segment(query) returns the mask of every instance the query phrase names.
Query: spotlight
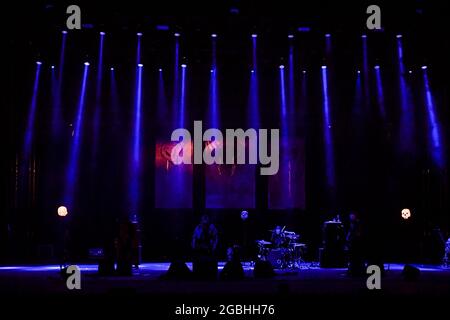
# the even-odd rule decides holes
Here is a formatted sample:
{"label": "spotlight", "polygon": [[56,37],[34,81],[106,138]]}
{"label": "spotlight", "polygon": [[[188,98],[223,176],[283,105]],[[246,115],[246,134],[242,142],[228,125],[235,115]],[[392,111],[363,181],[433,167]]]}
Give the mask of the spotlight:
{"label": "spotlight", "polygon": [[288,37],[289,39],[293,39],[294,37],[294,35],[293,34],[289,34]]}
{"label": "spotlight", "polygon": [[114,67],[112,67],[111,66],[110,71],[114,71]]}
{"label": "spotlight", "polygon": [[251,37],[253,38],[257,38],[257,34],[252,34]]}
{"label": "spotlight", "polygon": [[57,212],[58,216],[63,217],[67,216],[68,212],[67,208],[64,206],[60,206],[59,208],[58,206]]}
{"label": "spotlight", "polygon": [[359,70],[357,70],[357,73],[360,74],[362,72]]}
{"label": "spotlight", "polygon": [[143,66],[144,65],[140,63],[139,62],[138,67],[142,68]]}
{"label": "spotlight", "polygon": [[367,36],[366,34],[362,34],[364,35],[360,35],[362,36],[360,37],[364,39],[368,37]]}
{"label": "spotlight", "polygon": [[303,70],[302,73],[305,74],[306,74],[306,70]]}
{"label": "spotlight", "polygon": [[284,65],[280,65],[279,68],[280,69],[284,69]]}
{"label": "spotlight", "polygon": [[300,32],[307,32],[311,31],[311,28],[310,27],[302,26],[304,27],[299,27],[296,29]]}
{"label": "spotlight", "polygon": [[105,32],[100,32],[100,35],[103,36],[105,35]]}
{"label": "spotlight", "polygon": [[327,66],[324,65],[320,68],[324,69],[327,69]]}
{"label": "spotlight", "polygon": [[181,66],[182,68],[186,68],[188,66],[186,64],[182,64]]}
{"label": "spotlight", "polygon": [[138,32],[137,35],[139,37],[141,37],[143,34],[140,32]]}
{"label": "spotlight", "polygon": [[210,72],[213,73],[214,71],[214,69],[211,69]]}
{"label": "spotlight", "polygon": [[68,31],[64,30],[63,29],[62,34],[67,34],[67,32]]}
{"label": "spotlight", "polygon": [[56,67],[53,65],[52,64],[51,69],[54,69]]}
{"label": "spotlight", "polygon": [[175,38],[176,37],[180,37],[180,33],[174,33]]}
{"label": "spotlight", "polygon": [[325,35],[326,38],[330,38],[331,36],[332,35],[328,33],[326,34]]}
{"label": "spotlight", "polygon": [[171,28],[167,25],[157,25],[156,28],[156,30],[163,31],[167,31]]}
{"label": "spotlight", "polygon": [[84,64],[85,66],[89,66],[91,64],[89,62],[85,62]]}
{"label": "spotlight", "polygon": [[397,35],[396,36],[397,40],[398,39],[402,38],[402,36],[403,35],[399,34]]}
{"label": "spotlight", "polygon": [[254,73],[254,70],[252,68],[251,73]]}
{"label": "spotlight", "polygon": [[36,61],[37,66],[38,65],[41,65],[43,63],[40,61]]}
{"label": "spotlight", "polygon": [[409,70],[408,73],[411,74],[413,73],[412,70]]}
{"label": "spotlight", "polygon": [[217,38],[217,34],[214,33],[212,34],[211,35],[212,38]]}
{"label": "spotlight", "polygon": [[376,69],[380,69],[380,67],[381,66],[377,65],[373,67]]}
{"label": "spotlight", "polygon": [[427,68],[427,66],[422,66],[421,68],[422,70],[426,70]]}
{"label": "spotlight", "polygon": [[157,70],[160,72],[162,72],[162,69],[160,68]]}

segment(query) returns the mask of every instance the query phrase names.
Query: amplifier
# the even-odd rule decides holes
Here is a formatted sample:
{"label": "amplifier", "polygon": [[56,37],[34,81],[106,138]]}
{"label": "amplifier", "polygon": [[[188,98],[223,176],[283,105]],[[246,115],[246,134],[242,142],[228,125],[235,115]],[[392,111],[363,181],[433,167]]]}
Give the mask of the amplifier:
{"label": "amplifier", "polygon": [[90,259],[94,259],[103,258],[104,254],[104,252],[102,248],[90,248],[89,251],[89,257]]}

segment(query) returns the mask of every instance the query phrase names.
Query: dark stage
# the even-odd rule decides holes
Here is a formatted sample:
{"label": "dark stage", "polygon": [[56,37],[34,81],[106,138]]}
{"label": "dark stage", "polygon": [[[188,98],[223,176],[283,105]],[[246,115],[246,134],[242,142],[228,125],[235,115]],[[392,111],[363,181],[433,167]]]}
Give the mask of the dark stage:
{"label": "dark stage", "polygon": [[0,294],[14,298],[86,298],[115,297],[117,302],[136,299],[149,300],[168,317],[175,302],[157,304],[158,299],[197,302],[204,299],[266,300],[287,308],[328,300],[342,306],[359,297],[389,301],[428,297],[436,303],[449,294],[450,266],[450,46],[445,5],[440,1],[358,1],[352,4],[326,0],[294,1],[219,0],[208,3],[201,1],[76,1],[40,1],[13,3],[7,11],[7,58],[2,76],[6,81],[1,113],[7,135],[2,157],[4,173],[0,220]]}
{"label": "dark stage", "polygon": [[[346,295],[369,294],[366,284],[366,277],[351,277],[346,274],[347,268],[320,268],[317,263],[304,263],[299,270],[276,270],[275,278],[267,279],[255,279],[253,275],[253,268],[249,262],[243,262],[245,274],[245,279],[238,281],[211,281],[168,280],[162,278],[169,268],[170,263],[153,263],[142,263],[138,269],[133,271],[133,276],[115,277],[111,276],[107,277],[98,275],[98,266],[94,264],[79,264],[82,274],[82,291],[78,294],[85,295],[130,293],[135,295],[146,294],[178,295],[187,293],[196,295],[280,295],[284,294],[305,295]],[[59,272],[59,265],[19,265],[15,266],[0,267],[0,294],[6,295],[31,294],[68,294],[65,282]],[[384,265],[386,271],[382,284],[382,289],[385,294],[399,297],[403,295],[414,297],[414,295],[431,295],[440,296],[449,294],[450,268],[428,265],[413,265],[420,270],[420,275],[417,279],[409,280],[402,274],[404,264],[393,263]],[[219,272],[223,270],[224,262],[218,266]],[[192,269],[192,263],[187,263],[188,268]]]}
{"label": "dark stage", "polygon": [[[420,276],[411,278],[405,277],[403,264],[386,264],[381,291],[368,290],[366,286],[366,277],[348,277],[346,268],[319,268],[317,264],[305,263],[298,271],[276,271],[275,278],[265,279],[254,279],[252,268],[249,263],[244,263],[245,278],[237,281],[209,281],[169,280],[161,278],[169,267],[169,263],[141,263],[139,270],[133,271],[133,275],[125,277],[108,277],[98,276],[96,264],[79,264],[82,274],[81,290],[67,290],[64,279],[59,275],[59,265],[27,265],[0,267],[0,295],[5,305],[19,305],[27,300],[27,308],[16,309],[15,315],[32,315],[38,310],[71,310],[71,316],[85,317],[87,311],[92,316],[111,314],[118,316],[138,316],[147,315],[151,318],[166,319],[179,319],[180,315],[175,313],[183,307],[185,314],[191,306],[209,308],[208,316],[184,314],[184,318],[226,319],[230,318],[287,319],[304,315],[354,317],[359,319],[364,318],[364,310],[370,310],[370,317],[381,317],[397,315],[402,318],[411,317],[424,312],[430,317],[445,314],[449,295],[450,269],[437,266],[415,265],[420,271]],[[245,306],[254,313],[239,314],[239,306]],[[274,315],[262,312],[269,306],[273,307]],[[219,272],[223,267],[224,263],[219,263]],[[192,269],[192,263],[187,263],[188,267]]]}

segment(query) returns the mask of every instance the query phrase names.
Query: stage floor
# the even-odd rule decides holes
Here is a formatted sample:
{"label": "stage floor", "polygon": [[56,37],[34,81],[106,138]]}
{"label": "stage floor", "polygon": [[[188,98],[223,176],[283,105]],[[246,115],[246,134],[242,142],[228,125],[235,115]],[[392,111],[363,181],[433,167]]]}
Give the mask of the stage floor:
{"label": "stage floor", "polygon": [[[97,264],[78,264],[81,270],[81,289],[78,294],[101,294],[105,293],[132,294],[213,294],[265,295],[288,294],[314,295],[329,294],[363,294],[368,291],[366,284],[367,276],[361,277],[349,277],[346,273],[346,269],[337,268],[320,268],[317,263],[304,263],[300,269],[290,270],[276,270],[276,277],[269,279],[255,279],[252,274],[253,268],[250,263],[243,263],[246,276],[245,280],[235,281],[184,281],[164,280],[160,278],[168,269],[170,264],[166,262],[156,263],[142,263],[139,268],[133,271],[133,276],[111,276],[105,277],[97,275]],[[59,265],[11,265],[9,266],[0,266],[0,293],[17,295],[26,294],[56,294],[71,292],[66,287],[65,282],[60,275]],[[406,281],[401,274],[405,264],[393,264],[385,264],[386,271],[381,281],[381,292],[389,294],[407,294],[436,295],[449,294],[450,284],[450,268],[444,268],[440,266],[420,265],[413,265],[421,271],[418,279],[414,281]],[[224,263],[219,263],[219,272],[223,267]],[[192,269],[192,264],[187,263],[188,267]]]}

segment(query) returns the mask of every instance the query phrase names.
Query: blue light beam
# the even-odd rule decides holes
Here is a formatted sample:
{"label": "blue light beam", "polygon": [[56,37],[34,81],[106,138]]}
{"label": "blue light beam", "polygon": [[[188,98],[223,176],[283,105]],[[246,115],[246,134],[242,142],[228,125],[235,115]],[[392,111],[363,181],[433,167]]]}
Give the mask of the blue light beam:
{"label": "blue light beam", "polygon": [[70,208],[73,206],[74,195],[76,182],[78,173],[78,167],[80,147],[81,138],[85,104],[86,88],[88,76],[89,64],[84,63],[84,67],[83,78],[82,82],[81,89],[77,111],[75,121],[75,123],[72,134],[72,140],[70,156],[67,171],[66,186],[66,190],[64,198],[64,205]]}
{"label": "blue light beam", "polygon": [[430,139],[429,144],[430,152],[434,163],[441,169],[444,167],[444,154],[442,146],[441,135],[441,130],[439,121],[432,93],[429,84],[427,69],[423,69],[423,78],[425,94],[425,100],[427,112],[428,119],[429,139]]}
{"label": "blue light beam", "polygon": [[35,80],[34,78],[33,92],[30,104],[26,129],[25,134],[23,150],[23,156],[25,161],[29,161],[28,160],[30,156],[33,137],[35,121],[36,112],[38,95],[39,81],[40,78],[41,64],[39,61],[36,65]]}
{"label": "blue light beam", "polygon": [[332,131],[332,126],[330,116],[329,93],[328,89],[327,68],[326,66],[322,66],[322,82],[323,104],[323,125],[324,135],[325,149],[326,171],[327,185],[332,188],[334,188],[335,184],[334,154],[333,148]]}

